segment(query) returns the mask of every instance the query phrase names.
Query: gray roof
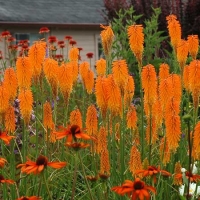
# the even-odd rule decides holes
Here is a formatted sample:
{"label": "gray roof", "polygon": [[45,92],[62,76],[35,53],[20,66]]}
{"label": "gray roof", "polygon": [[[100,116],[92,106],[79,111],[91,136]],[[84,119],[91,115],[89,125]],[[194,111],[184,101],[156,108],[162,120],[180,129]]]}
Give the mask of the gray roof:
{"label": "gray roof", "polygon": [[78,24],[76,25],[85,24],[98,25],[101,23],[106,23],[102,15],[103,4],[103,0],[0,0],[0,24],[5,23],[3,24],[16,23],[21,23],[21,24],[25,23],[46,24]]}

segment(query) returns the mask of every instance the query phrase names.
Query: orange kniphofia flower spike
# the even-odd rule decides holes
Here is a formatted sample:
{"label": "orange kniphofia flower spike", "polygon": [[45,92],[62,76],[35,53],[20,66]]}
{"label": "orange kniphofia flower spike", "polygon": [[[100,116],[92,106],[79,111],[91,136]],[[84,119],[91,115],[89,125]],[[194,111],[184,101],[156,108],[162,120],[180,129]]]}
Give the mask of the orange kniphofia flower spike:
{"label": "orange kniphofia flower spike", "polygon": [[42,198],[37,196],[33,196],[27,197],[28,196],[23,196],[15,200],[41,200]]}
{"label": "orange kniphofia flower spike", "polygon": [[95,87],[96,100],[97,104],[99,107],[101,111],[103,119],[104,117],[104,120],[106,115],[108,104],[108,97],[109,99],[108,92],[108,82],[107,78],[103,77],[99,77],[101,76],[97,77]]}
{"label": "orange kniphofia flower spike", "polygon": [[189,81],[190,91],[194,92],[195,90],[199,92],[200,90],[200,80],[199,82],[200,78],[200,60],[194,60],[190,62],[189,67]]}
{"label": "orange kniphofia flower spike", "polygon": [[5,113],[9,106],[9,95],[4,85],[0,85],[0,113]]}
{"label": "orange kniphofia flower spike", "polygon": [[70,95],[72,91],[73,83],[72,66],[71,67],[70,63],[62,63],[62,64],[59,68],[58,73],[58,77],[60,89],[62,94],[64,98],[65,103],[68,104],[68,102]]}
{"label": "orange kniphofia flower spike", "polygon": [[168,142],[166,139],[166,137],[164,137],[161,139],[160,146],[160,156],[161,162],[162,162],[165,167],[166,165],[166,164],[170,162],[171,154],[169,147]]}
{"label": "orange kniphofia flower spike", "polygon": [[135,171],[141,169],[142,167],[141,156],[140,152],[136,146],[137,145],[133,145],[131,148],[130,156],[129,167],[130,171],[131,171],[133,176],[135,176]]}
{"label": "orange kniphofia flower spike", "polygon": [[52,111],[51,104],[49,102],[45,102],[43,106],[43,124],[46,129],[51,129],[51,131],[54,127],[54,125],[52,115]]}
{"label": "orange kniphofia flower spike", "polygon": [[5,71],[4,76],[4,80],[3,82],[4,86],[6,89],[9,95],[9,98],[12,102],[15,98],[17,93],[18,82],[17,84],[17,77],[16,73],[13,68],[9,67],[11,68],[7,68]]}
{"label": "orange kniphofia flower spike", "polygon": [[87,110],[86,119],[86,128],[88,135],[95,135],[93,136],[97,135],[98,124],[97,115],[97,111],[94,105],[90,105]]}
{"label": "orange kniphofia flower spike", "polygon": [[30,160],[29,158],[24,164],[20,164],[16,167],[19,168],[21,168],[21,172],[24,173],[29,174],[33,173],[34,174],[38,174],[42,172],[47,166],[51,167],[55,169],[59,169],[65,167],[67,163],[65,162],[49,162],[47,157],[46,157],[42,155],[40,155],[35,162]]}
{"label": "orange kniphofia flower spike", "polygon": [[109,75],[108,78],[107,86],[108,90],[108,107],[110,110],[112,114],[112,115],[117,116],[117,115],[121,116],[122,112],[122,99],[119,86],[115,83],[113,76],[114,75]]}
{"label": "orange kniphofia flower spike", "polygon": [[65,127],[61,127],[62,131],[56,132],[53,133],[55,134],[57,139],[61,139],[65,137],[67,137],[67,139],[66,143],[69,144],[67,143],[72,143],[74,139],[75,143],[77,140],[77,139],[81,139],[88,140],[92,139],[89,135],[83,132],[82,131],[79,126],[74,124],[75,125],[69,125],[66,129]]}
{"label": "orange kniphofia flower spike", "polygon": [[79,129],[82,129],[82,117],[81,113],[79,109],[77,109],[73,110],[70,114],[70,124],[73,125],[77,125],[81,128]]}
{"label": "orange kniphofia flower spike", "polygon": [[181,71],[183,72],[184,67],[186,62],[189,50],[188,47],[188,42],[185,40],[181,40],[178,42],[177,51],[177,59],[179,63]]}
{"label": "orange kniphofia flower spike", "polygon": [[29,123],[32,110],[33,102],[33,98],[31,90],[22,90],[19,94],[18,98],[20,102],[19,105],[21,113],[22,116],[26,124],[28,124]]}
{"label": "orange kniphofia flower spike", "polygon": [[30,48],[28,54],[28,56],[30,60],[33,71],[33,74],[34,78],[38,78],[39,77],[42,70],[42,65],[45,57],[47,45],[46,46],[46,42],[42,41],[38,41],[34,43]]}
{"label": "orange kniphofia flower spike", "polygon": [[144,38],[143,27],[142,25],[132,25],[128,27],[128,31],[129,41],[130,47],[135,56],[137,60],[140,65],[142,64],[142,57],[144,46],[143,47],[144,42]]}
{"label": "orange kniphofia flower spike", "polygon": [[31,80],[33,72],[33,69],[31,65],[30,58],[28,57],[18,57],[17,59],[16,66],[16,70],[18,85],[20,89],[29,89],[31,85]]}
{"label": "orange kniphofia flower spike", "polygon": [[106,73],[106,60],[102,58],[101,59],[96,61],[96,71],[98,76],[104,76]]}
{"label": "orange kniphofia flower spike", "polygon": [[131,199],[134,200],[138,199],[139,200],[150,199],[151,195],[150,192],[156,193],[156,189],[154,187],[144,184],[146,183],[142,181],[138,178],[137,177],[134,181],[126,180],[125,181],[122,185],[123,186],[116,186],[111,189],[113,191],[122,196],[126,194],[129,196],[131,196]]}
{"label": "orange kniphofia flower spike", "polygon": [[79,52],[78,48],[74,47],[72,47],[69,51],[69,60],[72,61],[76,61],[77,63],[79,56]]}
{"label": "orange kniphofia flower spike", "polygon": [[159,166],[158,167],[152,166],[148,166],[148,167],[147,169],[137,170],[136,170],[135,174],[142,174],[144,178],[145,177],[148,176],[152,176],[153,180],[154,178],[154,183],[156,183],[156,177],[159,173],[160,174],[164,176],[170,176],[172,175],[168,172],[164,170],[161,170]]}
{"label": "orange kniphofia flower spike", "polygon": [[110,174],[110,165],[109,152],[107,148],[107,147],[101,152],[100,159],[100,172],[98,172],[102,175],[103,174],[107,176],[111,175]]}
{"label": "orange kniphofia flower spike", "polygon": [[94,72],[92,70],[88,70],[86,74],[85,81],[85,87],[87,91],[88,94],[91,94],[93,92],[94,86]]}
{"label": "orange kniphofia flower spike", "polygon": [[5,132],[0,131],[0,139],[3,140],[6,145],[9,145],[11,140],[16,137],[13,136],[10,136],[6,133],[8,132],[3,131]]}
{"label": "orange kniphofia flower spike", "polygon": [[171,98],[166,105],[165,119],[166,133],[166,137],[170,151],[171,151],[175,152],[179,145],[178,142],[179,144],[181,133],[181,123],[179,114],[180,110],[180,102],[177,101],[173,98]]}
{"label": "orange kniphofia flower spike", "polygon": [[160,82],[165,79],[168,78],[169,74],[169,65],[165,63],[162,63],[159,68],[159,80]]}
{"label": "orange kniphofia flower spike", "polygon": [[1,174],[0,177],[0,183],[13,184],[16,182],[10,179],[5,179]]}
{"label": "orange kniphofia flower spike", "polygon": [[117,61],[113,61],[112,66],[112,71],[114,80],[119,87],[122,94],[123,95],[124,95],[125,87],[127,83],[128,77],[129,76],[128,73],[128,68],[127,64],[125,60],[115,60]]}
{"label": "orange kniphofia flower spike", "polygon": [[181,27],[179,21],[178,21],[176,16],[172,14],[166,17],[166,18],[168,26],[167,27],[169,32],[170,40],[171,38],[171,43],[174,48],[174,49],[176,53],[176,49],[180,40],[181,40]]}
{"label": "orange kniphofia flower spike", "polygon": [[125,87],[124,102],[126,107],[129,107],[130,106],[134,95],[135,89],[135,85],[134,81],[133,76],[130,76],[129,74],[128,78],[127,83]]}
{"label": "orange kniphofia flower spike", "polygon": [[85,61],[81,63],[80,62],[79,68],[79,72],[83,81],[84,86],[85,85],[86,77],[88,72],[90,68],[90,66],[89,62]]}
{"label": "orange kniphofia flower spike", "polygon": [[99,132],[97,140],[97,153],[101,153],[106,147],[107,149],[107,131],[105,127],[101,126],[99,130]]}
{"label": "orange kniphofia flower spike", "polygon": [[7,131],[13,133],[15,130],[16,125],[15,124],[15,110],[13,106],[9,105],[9,106],[6,111],[5,114],[5,127]]}
{"label": "orange kniphofia flower spike", "polygon": [[173,178],[173,183],[174,185],[178,185],[179,186],[183,184],[183,179],[182,181],[183,176],[181,170],[182,167],[181,166],[180,162],[176,162],[175,165],[175,169],[174,170],[175,174]]}
{"label": "orange kniphofia flower spike", "polygon": [[[147,117],[147,121],[146,134],[146,140],[148,145],[153,144],[155,144],[158,139],[158,137],[156,123],[154,115],[151,120],[151,124],[150,121],[150,117]],[[151,139],[150,137],[151,134]]]}
{"label": "orange kniphofia flower spike", "polygon": [[187,40],[189,44],[189,52],[191,56],[193,59],[194,60],[195,60],[198,52],[199,46],[199,40],[198,35],[188,35]]}
{"label": "orange kniphofia flower spike", "polygon": [[200,157],[200,136],[199,138],[200,132],[200,120],[195,126],[194,132],[193,145],[193,154],[195,159],[199,159]]}
{"label": "orange kniphofia flower spike", "polygon": [[1,157],[0,158],[0,168],[3,168],[5,164],[6,162],[7,164],[7,160]]}
{"label": "orange kniphofia flower spike", "polygon": [[145,103],[149,106],[152,106],[155,101],[156,101],[157,93],[157,78],[155,69],[153,65],[149,64],[142,68],[142,86],[144,90],[144,99]]}
{"label": "orange kniphofia flower spike", "polygon": [[111,26],[107,26],[101,25],[99,26],[105,30],[102,30],[100,36],[101,34],[101,38],[104,51],[104,53],[107,57],[110,53],[114,37],[114,34],[112,29]]}
{"label": "orange kniphofia flower spike", "polygon": [[59,68],[58,63],[57,61],[51,58],[46,58],[44,62],[43,70],[46,78],[49,83],[51,87],[54,98],[55,99],[56,99],[58,91],[58,72]]}
{"label": "orange kniphofia flower spike", "polygon": [[134,129],[137,127],[137,115],[136,110],[134,105],[131,105],[128,110],[126,118],[127,122],[127,127],[131,129],[131,128]]}
{"label": "orange kniphofia flower spike", "polygon": [[72,71],[73,83],[76,83],[78,75],[79,70],[78,67],[78,62],[74,61],[70,61],[72,62],[69,62],[70,64],[71,69],[72,67]]}

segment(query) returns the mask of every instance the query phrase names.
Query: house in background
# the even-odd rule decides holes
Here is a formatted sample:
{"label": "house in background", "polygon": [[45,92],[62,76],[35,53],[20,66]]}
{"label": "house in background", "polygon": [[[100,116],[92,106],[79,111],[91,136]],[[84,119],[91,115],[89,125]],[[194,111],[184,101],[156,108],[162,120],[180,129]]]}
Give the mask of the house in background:
{"label": "house in background", "polygon": [[[12,36],[16,38],[16,45],[19,40],[28,39],[30,45],[35,41],[41,38],[43,36],[39,33],[40,27],[48,27],[50,31],[47,36],[56,36],[58,40],[64,40],[65,35],[71,36],[77,43],[77,47],[84,48],[81,52],[81,60],[88,60],[86,54],[89,52],[95,53],[91,61],[92,66],[94,66],[96,60],[100,58],[100,48],[101,44],[100,35],[101,27],[100,29],[100,24],[106,24],[104,17],[102,15],[102,9],[104,9],[103,0],[34,0],[8,0],[6,1],[0,0],[0,33],[6,30],[10,32]],[[3,53],[5,50],[5,45],[2,39],[0,43],[0,49]]]}

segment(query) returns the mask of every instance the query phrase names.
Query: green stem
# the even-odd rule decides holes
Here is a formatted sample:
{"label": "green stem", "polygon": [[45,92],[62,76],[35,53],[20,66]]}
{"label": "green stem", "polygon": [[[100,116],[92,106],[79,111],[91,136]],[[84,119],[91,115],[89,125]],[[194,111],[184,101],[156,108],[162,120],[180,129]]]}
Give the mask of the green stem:
{"label": "green stem", "polygon": [[44,172],[42,173],[44,181],[48,194],[50,200],[54,200],[53,199],[52,197],[47,183]]}
{"label": "green stem", "polygon": [[79,152],[78,151],[78,156],[80,160],[81,165],[85,180],[88,190],[90,197],[91,200],[94,200],[92,194],[88,181],[86,177],[86,175],[83,163]]}
{"label": "green stem", "polygon": [[77,163],[77,155],[75,155],[74,160],[74,166],[75,164],[74,169],[73,180],[72,191],[71,200],[74,200],[75,198],[75,191],[76,187],[77,175],[78,164]]}

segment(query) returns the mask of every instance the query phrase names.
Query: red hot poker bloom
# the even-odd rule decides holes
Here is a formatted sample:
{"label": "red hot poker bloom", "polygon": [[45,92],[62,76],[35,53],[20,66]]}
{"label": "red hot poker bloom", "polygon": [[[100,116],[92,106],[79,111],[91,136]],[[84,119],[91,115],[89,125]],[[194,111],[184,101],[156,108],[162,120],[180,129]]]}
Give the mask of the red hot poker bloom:
{"label": "red hot poker bloom", "polygon": [[154,181],[155,184],[156,182],[156,175],[160,173],[162,174],[160,175],[166,176],[170,176],[172,175],[168,172],[164,170],[161,170],[160,167],[150,166],[147,167],[149,168],[142,170],[136,170],[135,174],[140,174],[141,172],[144,177],[148,176],[152,176]]}
{"label": "red hot poker bloom", "polygon": [[79,126],[77,125],[71,125],[67,128],[62,127],[63,131],[61,132],[53,132],[56,134],[57,138],[57,139],[61,139],[67,136],[67,140],[66,143],[69,144],[67,143],[72,143],[73,139],[76,143],[77,139],[79,139],[90,140],[91,138],[90,136],[82,132]]}
{"label": "red hot poker bloom", "polygon": [[145,182],[142,181],[138,178],[136,178],[135,181],[125,180],[125,182],[121,185],[123,186],[116,186],[112,188],[112,191],[116,192],[118,194],[124,196],[122,195],[129,194],[127,195],[131,196],[131,200],[133,200],[140,199],[138,200],[150,199],[150,191],[154,193],[156,193],[156,189],[154,187],[146,185]]}
{"label": "red hot poker bloom", "polygon": [[24,164],[20,164],[16,167],[18,168],[21,167],[21,170],[23,173],[30,174],[32,173],[37,174],[41,173],[47,166],[57,169],[59,169],[65,167],[67,163],[65,162],[49,162],[47,158],[48,157],[46,157],[42,155],[41,155],[37,158],[36,162],[32,161],[29,158]]}
{"label": "red hot poker bloom", "polygon": [[25,197],[23,196],[17,199],[18,200],[41,200],[41,198],[36,196]]}

